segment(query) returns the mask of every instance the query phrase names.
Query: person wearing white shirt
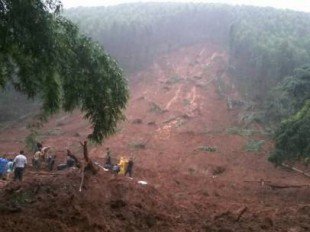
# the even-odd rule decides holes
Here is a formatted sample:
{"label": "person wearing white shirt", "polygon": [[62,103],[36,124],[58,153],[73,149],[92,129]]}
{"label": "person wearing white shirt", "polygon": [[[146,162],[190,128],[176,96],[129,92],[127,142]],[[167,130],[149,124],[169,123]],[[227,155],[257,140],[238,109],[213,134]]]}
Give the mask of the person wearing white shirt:
{"label": "person wearing white shirt", "polygon": [[25,168],[27,164],[27,159],[25,155],[23,150],[21,150],[19,154],[14,158],[13,165],[15,169],[14,172],[14,180],[17,180],[22,181],[23,173]]}

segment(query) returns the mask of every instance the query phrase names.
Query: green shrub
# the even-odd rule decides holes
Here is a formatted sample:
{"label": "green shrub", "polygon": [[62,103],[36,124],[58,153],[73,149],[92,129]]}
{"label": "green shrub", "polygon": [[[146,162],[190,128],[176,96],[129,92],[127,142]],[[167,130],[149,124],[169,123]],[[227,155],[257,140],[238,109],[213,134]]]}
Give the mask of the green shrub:
{"label": "green shrub", "polygon": [[133,141],[129,143],[129,147],[131,148],[138,149],[145,149],[146,147],[146,146],[145,142],[139,141]]}
{"label": "green shrub", "polygon": [[218,150],[214,147],[208,146],[200,146],[195,149],[197,150],[204,151],[215,152]]}
{"label": "green shrub", "polygon": [[184,78],[182,78],[176,74],[172,75],[171,78],[170,76],[166,82],[166,84],[170,84],[171,85],[176,83],[182,80]]}
{"label": "green shrub", "polygon": [[38,132],[36,130],[32,130],[30,133],[25,139],[26,146],[29,151],[33,151],[33,152],[35,151],[37,146],[37,142]]}
{"label": "green shrub", "polygon": [[253,141],[249,141],[245,146],[245,149],[248,151],[258,151],[262,148],[260,147],[266,142],[263,140],[251,140]]}
{"label": "green shrub", "polygon": [[232,134],[237,134],[243,136],[249,136],[253,134],[253,130],[240,128],[236,127],[232,127],[227,129],[227,133]]}
{"label": "green shrub", "polygon": [[152,102],[150,104],[149,110],[150,112],[154,112],[161,113],[163,111],[160,106],[159,107],[156,103]]}

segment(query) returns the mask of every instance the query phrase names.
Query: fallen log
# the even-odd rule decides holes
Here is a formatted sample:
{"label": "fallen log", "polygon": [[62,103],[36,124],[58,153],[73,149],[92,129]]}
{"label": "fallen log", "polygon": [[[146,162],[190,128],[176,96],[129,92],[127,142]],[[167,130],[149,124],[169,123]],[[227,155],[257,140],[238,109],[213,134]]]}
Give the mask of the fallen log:
{"label": "fallen log", "polygon": [[44,175],[66,175],[66,173],[52,173],[38,172],[26,172],[29,174]]}
{"label": "fallen log", "polygon": [[241,218],[243,214],[247,211],[248,207],[244,206],[246,207],[241,208],[243,209],[238,210],[239,212],[236,219],[236,222],[240,221]]}
{"label": "fallen log", "polygon": [[244,180],[244,182],[255,182],[259,183],[264,182],[270,182],[272,181],[265,180],[261,181],[263,180]]}
{"label": "fallen log", "polygon": [[304,175],[305,176],[310,178],[310,174],[307,173],[294,167],[287,165],[283,163],[280,165],[282,166],[289,169]]}
{"label": "fallen log", "polygon": [[310,185],[281,185],[269,184],[265,184],[267,185],[273,189],[277,189],[292,188],[299,188],[306,187],[310,187]]}
{"label": "fallen log", "polygon": [[258,180],[246,180],[243,182],[249,182],[260,183],[262,187],[263,185],[264,187],[265,183],[271,183],[271,181],[262,179]]}
{"label": "fallen log", "polygon": [[94,164],[97,165],[97,166],[105,171],[108,171],[108,169],[104,168],[102,165],[95,161]]}

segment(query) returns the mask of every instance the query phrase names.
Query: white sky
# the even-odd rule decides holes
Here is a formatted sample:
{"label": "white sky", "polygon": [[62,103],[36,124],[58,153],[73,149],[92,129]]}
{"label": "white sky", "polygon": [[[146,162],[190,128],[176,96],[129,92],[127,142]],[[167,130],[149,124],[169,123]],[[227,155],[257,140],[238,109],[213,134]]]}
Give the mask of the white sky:
{"label": "white sky", "polygon": [[62,0],[64,8],[68,8],[82,6],[106,6],[115,5],[123,3],[136,2],[203,2],[224,3],[238,5],[244,5],[265,6],[269,6],[277,8],[286,9],[290,9],[299,11],[303,11],[310,12],[310,0],[191,0],[193,1],[187,0]]}

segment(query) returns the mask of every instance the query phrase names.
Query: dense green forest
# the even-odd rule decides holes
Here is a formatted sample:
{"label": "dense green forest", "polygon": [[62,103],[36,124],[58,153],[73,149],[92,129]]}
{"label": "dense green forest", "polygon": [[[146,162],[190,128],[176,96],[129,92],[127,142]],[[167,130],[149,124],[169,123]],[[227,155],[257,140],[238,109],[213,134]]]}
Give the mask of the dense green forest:
{"label": "dense green forest", "polygon": [[[217,4],[171,3],[138,3],[121,5],[113,7],[77,8],[66,11],[65,15],[78,25],[82,32],[89,35],[100,43],[113,55],[117,58],[126,71],[132,71],[149,64],[156,55],[181,46],[203,42],[211,42],[226,48],[230,58],[229,72],[235,79],[245,97],[263,106],[270,90],[285,77],[293,74],[294,69],[310,62],[310,38],[306,36],[310,34],[310,14],[285,10],[278,10],[271,8],[264,8],[245,6],[233,6]],[[274,115],[275,122],[279,119]]]}

